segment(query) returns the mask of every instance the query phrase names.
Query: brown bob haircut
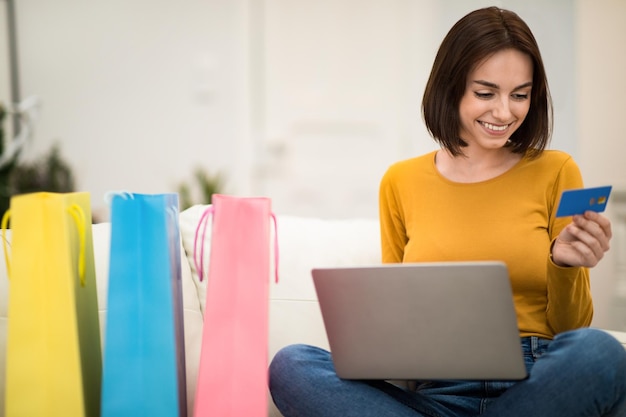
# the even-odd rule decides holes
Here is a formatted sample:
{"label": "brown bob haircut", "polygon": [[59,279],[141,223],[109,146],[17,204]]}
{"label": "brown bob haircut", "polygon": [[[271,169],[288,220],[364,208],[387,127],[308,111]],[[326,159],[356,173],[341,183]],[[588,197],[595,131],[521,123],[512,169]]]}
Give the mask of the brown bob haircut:
{"label": "brown bob haircut", "polygon": [[508,145],[514,153],[525,154],[529,157],[537,157],[548,144],[551,136],[553,115],[552,104],[545,71],[539,48],[533,34],[525,22],[514,12],[493,7],[488,7],[471,12],[459,20],[450,30],[442,42],[436,57],[426,86],[422,104],[422,112],[427,129],[436,141],[454,156],[463,155],[461,148],[468,145],[459,137],[460,127],[459,105],[466,89],[467,77],[476,66],[495,53],[505,49],[512,48],[528,55],[533,63],[533,75],[530,108],[525,120],[510,138]]}

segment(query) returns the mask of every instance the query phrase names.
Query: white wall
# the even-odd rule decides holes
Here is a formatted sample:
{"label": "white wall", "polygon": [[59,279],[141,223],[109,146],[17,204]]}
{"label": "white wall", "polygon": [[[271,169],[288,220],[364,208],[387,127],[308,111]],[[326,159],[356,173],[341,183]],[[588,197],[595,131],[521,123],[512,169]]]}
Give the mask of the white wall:
{"label": "white wall", "polygon": [[[16,5],[21,74],[22,96],[38,95],[42,103],[33,143],[26,156],[32,158],[47,150],[55,140],[61,143],[63,153],[75,169],[79,188],[92,193],[94,210],[106,213],[103,196],[107,191],[123,189],[139,192],[174,191],[180,181],[190,179],[193,168],[200,165],[211,171],[223,171],[227,177],[227,193],[246,194],[264,191],[255,163],[264,149],[258,144],[270,133],[259,114],[264,112],[263,76],[254,65],[263,56],[265,25],[271,21],[264,8],[272,2],[253,0],[190,0],[183,2],[160,0],[117,0],[86,2],[78,0],[19,0]],[[469,10],[491,4],[481,0],[466,1],[398,0],[392,3],[376,0],[369,5],[394,5],[408,11],[403,30],[416,46],[401,46],[408,53],[404,62],[415,74],[415,81],[407,84],[407,91],[397,95],[398,102],[388,103],[387,108],[400,108],[400,118],[412,118],[411,125],[388,126],[388,130],[404,136],[405,157],[434,146],[421,125],[419,106],[425,78],[442,37],[454,21]],[[547,66],[563,76],[554,77],[552,87],[557,99],[559,120],[573,120],[575,116],[569,97],[573,88],[573,74],[559,69],[574,57],[566,45],[573,32],[572,6],[568,0],[554,0],[546,6],[542,0],[501,2],[503,6],[515,9],[535,28],[538,39],[545,44]],[[557,123],[554,146],[575,153],[575,131],[570,123]],[[388,58],[384,45],[375,45],[371,50],[375,60]],[[308,24],[323,33],[326,19],[323,15]],[[336,204],[336,212],[325,215],[350,215],[350,209]],[[348,78],[333,80],[339,87],[352,81]],[[293,0],[288,4],[306,4],[307,0]],[[340,54],[332,57],[336,60],[347,59]],[[412,79],[405,68],[402,76]],[[367,121],[366,112],[359,116]]]}
{"label": "white wall", "polygon": [[622,20],[626,15],[626,3],[622,0],[584,0],[578,2],[578,31],[576,39],[578,57],[577,64],[578,72],[577,93],[579,141],[579,162],[588,183],[597,185],[609,183],[626,190],[626,167],[624,160],[626,153],[626,134],[622,123],[626,106],[623,99],[626,95],[626,54],[624,50],[626,42],[626,26]]}
{"label": "white wall", "polygon": [[[626,26],[623,21],[626,11],[626,3],[622,0],[578,0],[576,43],[578,55],[576,65],[578,71],[576,97],[578,117],[577,125],[579,140],[578,160],[587,185],[598,185],[613,184],[615,188],[614,195],[626,192],[626,139],[623,126],[626,91],[626,55],[623,48],[626,43]],[[591,272],[596,310],[594,324],[626,330],[626,310],[618,305],[626,306],[626,299],[616,297],[616,290],[620,277],[624,280],[623,274],[626,261],[626,217],[623,210],[621,216],[616,209],[617,199],[613,198],[609,205],[608,215],[612,218],[615,237],[611,250],[601,264]]]}
{"label": "white wall", "polygon": [[201,165],[211,170],[228,170],[232,174],[248,172],[239,163],[239,152],[248,130],[247,14],[246,2],[239,0],[188,0],[181,2],[162,0],[114,0],[85,2],[80,0],[19,0],[16,4],[23,98],[35,94],[41,98],[42,104],[30,153],[31,158],[47,150],[53,141],[60,141],[64,155],[75,169],[80,189],[91,192],[95,211],[106,209],[103,199],[105,192],[121,189],[145,193],[175,191],[179,181],[190,179],[192,168]]}

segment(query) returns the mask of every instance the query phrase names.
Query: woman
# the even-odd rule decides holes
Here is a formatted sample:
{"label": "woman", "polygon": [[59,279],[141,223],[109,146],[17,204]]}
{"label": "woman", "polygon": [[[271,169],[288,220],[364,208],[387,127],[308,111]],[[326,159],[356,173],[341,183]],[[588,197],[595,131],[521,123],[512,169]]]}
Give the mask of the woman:
{"label": "woman", "polygon": [[270,388],[275,404],[285,416],[377,416],[431,416],[436,417],[492,416],[609,417],[626,416],[626,352],[616,340],[602,331],[589,329],[593,313],[588,268],[596,265],[609,248],[611,229],[609,219],[595,212],[564,218],[554,217],[562,190],[583,187],[580,169],[567,153],[545,150],[551,134],[552,107],[543,64],[536,41],[527,25],[514,13],[493,7],[473,11],[454,25],[441,44],[423,97],[423,114],[427,128],[442,149],[391,165],[380,183],[380,214],[383,263],[411,262],[501,260],[507,263],[511,279],[521,340],[529,375],[524,381],[419,381],[415,389],[407,390],[383,381],[343,381],[335,375],[330,354],[319,348],[301,345],[286,347],[276,355],[270,367]]}

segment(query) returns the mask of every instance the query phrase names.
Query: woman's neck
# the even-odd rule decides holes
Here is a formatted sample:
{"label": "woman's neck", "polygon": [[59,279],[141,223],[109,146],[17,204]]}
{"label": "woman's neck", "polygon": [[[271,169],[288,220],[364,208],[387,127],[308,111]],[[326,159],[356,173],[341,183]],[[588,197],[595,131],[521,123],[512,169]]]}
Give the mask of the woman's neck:
{"label": "woman's neck", "polygon": [[447,151],[442,149],[437,152],[435,162],[437,169],[441,175],[451,181],[462,183],[471,183],[485,181],[494,178],[503,174],[509,170],[521,160],[522,155],[512,153],[508,148],[502,148],[495,150],[488,150],[478,151],[468,148],[463,148],[464,155],[457,156],[453,156]]}

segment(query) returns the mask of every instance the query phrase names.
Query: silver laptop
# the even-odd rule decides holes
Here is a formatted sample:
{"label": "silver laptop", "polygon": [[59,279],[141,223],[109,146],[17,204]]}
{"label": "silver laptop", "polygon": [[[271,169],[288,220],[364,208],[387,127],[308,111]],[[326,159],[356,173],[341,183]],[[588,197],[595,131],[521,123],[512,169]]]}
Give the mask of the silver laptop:
{"label": "silver laptop", "polygon": [[525,368],[507,268],[503,262],[480,262],[393,264],[359,267],[321,268],[313,269],[312,274],[335,368],[339,377],[347,379],[408,379],[427,380],[450,379],[517,380],[527,377]]}

